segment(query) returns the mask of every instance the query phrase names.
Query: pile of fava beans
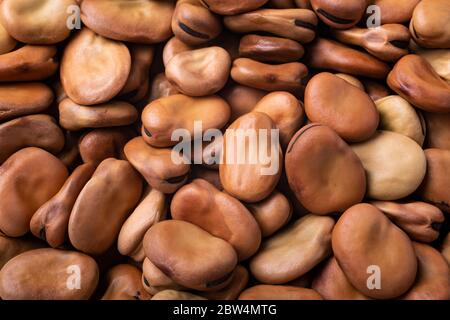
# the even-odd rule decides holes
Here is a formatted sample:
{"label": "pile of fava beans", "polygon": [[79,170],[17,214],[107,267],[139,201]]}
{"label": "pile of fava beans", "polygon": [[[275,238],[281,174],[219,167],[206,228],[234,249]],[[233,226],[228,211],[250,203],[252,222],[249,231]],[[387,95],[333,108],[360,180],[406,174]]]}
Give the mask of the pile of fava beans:
{"label": "pile of fava beans", "polygon": [[[450,299],[450,0],[0,0],[0,299],[85,300],[263,300]],[[241,136],[240,143],[232,143],[235,132],[248,130],[268,135]],[[182,135],[192,152],[179,149]],[[241,162],[224,154],[244,155]]]}

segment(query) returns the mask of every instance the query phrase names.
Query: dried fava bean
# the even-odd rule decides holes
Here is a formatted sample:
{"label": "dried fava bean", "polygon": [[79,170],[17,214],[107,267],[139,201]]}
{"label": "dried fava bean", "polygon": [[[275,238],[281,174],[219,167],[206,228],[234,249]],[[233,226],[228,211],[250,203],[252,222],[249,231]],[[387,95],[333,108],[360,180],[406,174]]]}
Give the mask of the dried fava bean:
{"label": "dried fava bean", "polygon": [[433,50],[417,50],[416,53],[426,59],[439,76],[444,79],[448,82],[450,82],[450,49],[435,49]]}
{"label": "dried fava bean", "polygon": [[378,79],[385,79],[391,69],[387,64],[381,61],[369,54],[359,51],[335,41],[323,38],[319,38],[311,44],[307,46],[305,59],[307,67],[319,69],[329,69],[358,76],[363,76]]}
{"label": "dried fava bean", "polygon": [[194,96],[205,96],[214,94],[223,88],[227,82],[231,66],[231,59],[227,51],[219,47],[214,46],[195,50],[185,51],[174,56],[167,64],[165,73],[167,78],[175,87],[179,91],[187,95]]}
{"label": "dried fava bean", "polygon": [[142,278],[142,283],[146,291],[151,294],[154,295],[161,291],[168,290],[184,290],[187,289],[177,284],[159,269],[147,258],[145,258],[142,267],[143,271]]}
{"label": "dried fava bean", "polygon": [[263,97],[256,105],[253,111],[267,114],[273,121],[275,125],[279,130],[280,137],[280,141],[283,147],[286,147],[294,134],[301,126],[304,120],[304,111],[301,102],[293,95],[287,92],[272,92]]}
{"label": "dried fava bean", "polygon": [[[0,272],[0,297],[4,300],[88,300],[94,292],[97,286],[99,276],[99,272],[97,264],[94,259],[87,255],[73,251],[68,251],[46,248],[28,251],[17,256],[11,260],[4,266]],[[78,290],[69,285],[68,276],[68,271],[75,266],[79,267],[79,274],[83,276],[79,277],[80,285]]]}
{"label": "dried fava bean", "polygon": [[287,91],[295,93],[299,91],[303,88],[302,81],[308,74],[308,69],[304,64],[297,62],[288,63],[277,65],[272,65],[259,62],[251,59],[243,58],[239,58],[234,61],[231,71],[231,76],[233,80],[241,84],[258,89],[269,91]]}
{"label": "dried fava bean", "polygon": [[16,256],[24,252],[36,249],[45,247],[46,245],[45,243],[33,237],[10,238],[6,236],[0,234],[0,271],[4,265],[10,260]]}
{"label": "dried fava bean", "polygon": [[48,115],[38,114],[21,117],[1,124],[0,125],[0,164],[4,162],[7,158],[17,151],[27,147],[38,147],[46,150],[51,153],[56,154],[62,150],[64,145],[64,135],[54,119]]}
{"label": "dried fava bean", "polygon": [[209,129],[220,129],[226,125],[230,116],[230,108],[225,100],[217,96],[199,97],[195,98],[180,94],[158,99],[147,105],[142,113],[142,121],[143,125],[142,132],[142,136],[147,143],[155,147],[167,147],[177,145],[179,140],[172,140],[172,134],[177,129],[185,129],[189,131],[191,137],[194,137],[194,131],[195,121],[201,121],[202,125],[202,133]]}
{"label": "dried fava bean", "polygon": [[396,95],[392,95],[375,101],[376,107],[380,114],[380,125],[378,129],[400,133],[412,139],[422,146],[424,142],[426,133],[426,126],[422,114],[415,110],[406,100],[401,97]]}
{"label": "dried fava bean", "polygon": [[280,178],[283,166],[283,156],[281,147],[277,138],[277,132],[274,123],[268,115],[258,112],[251,112],[239,118],[229,126],[225,134],[222,157],[223,160],[219,167],[220,178],[225,191],[235,198],[248,202],[257,202],[266,198],[274,189]]}
{"label": "dried fava bean", "polygon": [[303,57],[304,51],[303,46],[296,41],[284,38],[267,36],[253,35],[246,35],[240,39],[239,53],[240,57],[245,57],[264,62],[287,63],[296,61]]}
{"label": "dried fava bean", "polygon": [[337,73],[334,75],[344,80],[360,89],[364,91],[365,89],[365,88],[363,84],[360,80],[353,76],[348,74],[342,73]]}
{"label": "dried fava bean", "polygon": [[333,28],[340,29],[346,29],[356,25],[360,21],[364,14],[368,4],[368,0],[350,0],[337,2],[332,0],[310,0],[312,7],[318,16],[324,23]]}
{"label": "dried fava bean", "polygon": [[374,0],[372,4],[378,6],[382,14],[380,16],[381,24],[399,23],[403,23],[407,22],[411,19],[415,6],[422,0]]}
{"label": "dried fava bean", "polygon": [[95,255],[103,253],[108,250],[117,238],[121,227],[139,200],[142,192],[142,182],[141,178],[131,165],[126,161],[109,158],[105,160],[98,166],[93,175],[81,191],[74,205],[69,219],[68,232],[70,240],[73,246],[79,250],[87,253]]}
{"label": "dried fava bean", "polygon": [[0,55],[7,53],[13,50],[17,44],[16,40],[11,37],[5,29],[1,23],[0,24]]}
{"label": "dried fava bean", "polygon": [[334,225],[334,220],[330,217],[311,215],[311,214],[303,217],[273,236],[264,240],[258,253],[250,260],[250,270],[253,276],[262,283],[271,284],[282,284],[296,279],[305,274],[331,254],[331,235]]}
{"label": "dried fava bean", "polygon": [[424,200],[432,203],[436,205],[446,212],[450,212],[450,176],[449,172],[450,168],[450,150],[436,149],[426,149],[425,152],[427,163],[427,168],[425,178],[419,189],[419,196]]}
{"label": "dried fava bean", "polygon": [[[347,210],[337,222],[332,234],[332,248],[338,263],[347,278],[354,287],[363,294],[369,297],[379,299],[386,299],[395,298],[405,293],[414,283],[417,270],[417,261],[413,246],[407,235],[390,221],[384,214],[375,207],[369,204],[358,204]],[[372,289],[366,284],[371,273],[367,273],[373,266],[377,267],[381,283],[381,288]]]}
{"label": "dried fava bean", "polygon": [[232,279],[229,285],[220,290],[216,291],[206,292],[197,292],[197,294],[206,298],[210,300],[236,300],[240,293],[244,290],[248,283],[249,279],[249,274],[246,268],[240,265],[238,265],[235,270],[233,274]]}
{"label": "dried fava bean", "polygon": [[404,57],[397,62],[392,70],[389,74],[387,80],[389,87],[415,106],[425,111],[440,113],[448,113],[450,110],[450,83],[441,78],[427,61],[419,55],[411,54]]}
{"label": "dried fava bean", "polygon": [[67,231],[70,215],[76,200],[85,185],[91,177],[95,169],[94,165],[88,164],[83,164],[74,170],[57,194],[56,194],[39,208],[34,214],[30,222],[30,231],[38,238],[40,238],[55,248],[60,247],[66,240]]}
{"label": "dried fava bean", "polygon": [[388,96],[392,94],[388,87],[381,83],[370,79],[362,79],[365,90],[369,96],[370,96],[373,101],[376,101],[380,99]]}
{"label": "dried fava bean", "polygon": [[245,260],[255,254],[259,248],[261,241],[261,231],[256,221],[246,207],[236,199],[229,195],[216,189],[213,185],[204,180],[194,180],[193,182],[182,187],[174,196],[171,203],[171,214],[173,219],[178,220],[187,221],[200,227],[214,236],[222,239],[231,244],[236,251],[240,261]]}
{"label": "dried fava bean", "polygon": [[410,30],[412,37],[416,43],[425,48],[450,48],[450,12],[448,0],[423,0],[418,3],[414,10],[410,23]]}
{"label": "dried fava bean", "polygon": [[72,38],[66,46],[63,54],[60,71],[61,82],[65,92],[75,103],[83,105],[91,105],[103,103],[110,100],[114,97],[122,90],[126,83],[131,69],[131,58],[129,50],[123,43],[105,38],[96,34],[87,28],[84,28]]}
{"label": "dried fava bean", "polygon": [[428,245],[415,242],[413,244],[418,260],[418,271],[416,281],[412,288],[403,296],[399,299],[406,300],[450,300],[450,268],[443,256],[434,248]]}
{"label": "dried fava bean", "polygon": [[97,33],[105,37],[112,39],[130,42],[151,44],[152,43],[158,43],[167,40],[170,36],[172,32],[171,27],[171,19],[174,9],[174,1],[138,0],[131,1],[127,0],[84,0],[81,4],[81,18],[84,24]]}
{"label": "dried fava bean", "polygon": [[441,252],[444,257],[449,265],[450,267],[450,233],[448,233],[443,242],[441,248]]}
{"label": "dried fava bean", "polygon": [[170,301],[181,300],[185,301],[190,300],[208,300],[202,297],[188,292],[172,290],[165,290],[160,292],[159,292],[153,296],[151,300],[168,300]]}
{"label": "dried fava bean", "polygon": [[237,256],[232,246],[225,241],[212,235],[200,228],[190,223],[178,220],[168,220],[156,224],[149,229],[146,234],[144,240],[144,248],[146,255],[152,263],[166,275],[182,286],[202,291],[208,291],[219,290],[229,284],[232,278],[233,271],[237,263]]}
{"label": "dried fava bean", "polygon": [[156,75],[153,80],[151,86],[150,92],[150,96],[148,100],[149,103],[160,98],[166,97],[180,93],[169,81],[166,76],[164,72]]}
{"label": "dried fava bean", "polygon": [[435,206],[424,202],[420,202],[416,201],[400,203],[387,201],[372,201],[371,203],[379,209],[385,214],[398,226],[404,231],[413,239],[417,241],[427,242],[431,242],[435,240],[439,237],[439,231],[441,226],[444,222],[444,216],[441,210]]}
{"label": "dried fava bean", "polygon": [[352,149],[360,159],[367,173],[367,196],[373,199],[380,200],[397,200],[406,197],[415,191],[420,185],[425,175],[427,165],[425,155],[421,147],[413,140],[401,134],[387,131],[378,131],[372,138],[364,142],[352,145]]}
{"label": "dried fava bean", "polygon": [[137,268],[128,264],[121,264],[115,266],[108,271],[105,278],[106,291],[102,294],[101,300],[150,300],[151,296],[144,289],[141,282],[142,272]]}
{"label": "dried fava bean", "polygon": [[263,238],[270,236],[287,224],[292,216],[293,208],[288,198],[278,191],[276,189],[270,196],[260,202],[249,204],[246,205],[253,215],[261,230]]}
{"label": "dried fava bean", "polygon": [[219,94],[226,100],[230,107],[231,111],[230,122],[234,122],[238,118],[243,115],[252,111],[256,105],[268,92],[243,85],[233,83],[222,90]]}
{"label": "dried fava bean", "polygon": [[434,148],[450,150],[450,113],[446,114],[429,113],[424,113],[427,130],[426,141],[426,145],[430,148]]}
{"label": "dried fava bean", "polygon": [[57,60],[57,48],[53,46],[26,45],[8,53],[0,55],[0,82],[33,81],[46,79],[56,72],[59,64]]}
{"label": "dried fava bean", "polygon": [[190,181],[192,181],[196,179],[202,179],[207,181],[213,185],[219,190],[223,191],[223,186],[221,185],[219,173],[217,170],[211,170],[211,169],[200,166],[193,166],[190,176]]}
{"label": "dried fava bean", "polygon": [[220,17],[214,14],[210,11],[202,4],[202,0],[182,0],[177,2],[171,23],[172,29],[176,37],[185,43],[191,45],[197,45],[205,43],[217,37],[222,30],[222,25]]}
{"label": "dried fava bean", "polygon": [[34,83],[6,84],[0,85],[0,122],[21,116],[42,112],[48,108],[53,101],[54,96],[52,90],[47,86],[44,83]]}
{"label": "dried fava bean", "polygon": [[307,43],[312,41],[316,34],[316,29],[318,22],[317,16],[311,10],[303,9],[261,9],[238,15],[225,17],[224,22],[227,28],[234,32],[240,33],[253,32],[266,32],[286,38],[298,41],[301,43]]}
{"label": "dried fava bean", "polygon": [[142,137],[137,137],[128,142],[124,148],[124,152],[128,160],[134,167],[145,179],[151,187],[168,194],[173,193],[183,185],[185,184],[188,179],[190,168],[190,160],[183,156],[176,160],[181,162],[175,163],[174,161],[172,149],[168,148],[156,148],[146,144]]}
{"label": "dried fava bean", "polygon": [[365,296],[361,293],[350,283],[334,257],[332,257],[324,264],[315,276],[311,288],[315,290],[326,300],[369,300],[370,298]]}
{"label": "dried fava bean", "polygon": [[203,48],[205,46],[195,46],[186,44],[176,37],[172,37],[165,45],[163,51],[163,61],[164,67],[166,67],[170,60],[175,56],[180,53],[187,51],[194,50],[199,48]]}
{"label": "dried fava bean", "polygon": [[95,129],[85,134],[80,138],[79,143],[80,155],[84,163],[91,163],[96,166],[104,160],[108,158],[125,159],[123,148],[130,139],[137,135],[134,131],[127,127],[120,127],[116,128],[107,128]]}
{"label": "dried fava bean", "polygon": [[212,11],[221,15],[233,15],[254,10],[264,5],[268,0],[229,0],[225,1],[221,0],[202,0],[203,4]]}
{"label": "dried fava bean", "polygon": [[67,22],[69,17],[68,11],[71,6],[76,6],[76,0],[4,0],[0,5],[0,20],[3,25],[10,35],[19,41],[31,44],[54,44],[62,41],[70,35],[71,30],[68,26]]}
{"label": "dried fava bean", "polygon": [[155,189],[148,187],[143,196],[141,201],[122,226],[118,238],[118,249],[121,254],[126,256],[130,256],[137,261],[143,261],[145,257],[143,250],[143,239],[147,230],[153,225],[165,219],[166,218],[167,210],[166,198],[163,193]]}
{"label": "dried fava bean", "polygon": [[368,95],[362,90],[333,74],[324,72],[316,75],[308,82],[305,92],[305,110],[309,120],[313,122],[323,124],[328,126],[332,129],[342,138],[347,141],[353,142],[364,141],[371,137],[375,132],[379,123],[379,115],[375,105]]}
{"label": "dried fava bean", "polygon": [[244,290],[239,296],[238,300],[324,300],[315,290],[306,288],[301,288],[292,286],[282,285],[257,285]]}
{"label": "dried fava bean", "polygon": [[408,47],[410,39],[410,34],[408,28],[400,24],[388,24],[372,28],[353,28],[345,30],[334,30],[333,33],[334,37],[341,42],[346,44],[360,46],[374,56],[384,61],[395,61],[408,54]]}
{"label": "dried fava bean", "polygon": [[121,126],[129,125],[135,122],[138,117],[138,113],[135,107],[127,102],[114,100],[101,104],[93,106],[80,105],[68,98],[67,98],[59,103],[59,120],[61,126],[68,130],[75,131],[87,128],[97,128]]}
{"label": "dried fava bean", "polygon": [[[154,56],[154,49],[152,46],[142,45],[138,45],[130,45],[129,48],[131,60],[130,72],[127,80],[119,95],[125,95],[129,96],[133,94],[139,93],[141,87],[145,87],[145,83],[149,84],[149,72]],[[145,94],[147,90],[143,93]]]}
{"label": "dried fava bean", "polygon": [[366,178],[363,166],[358,157],[344,141],[329,127],[318,124],[311,124],[302,128],[292,139],[288,147],[285,160],[286,172],[290,187],[296,197],[306,209],[313,213],[323,215],[344,211],[354,204],[360,203],[366,193]]}
{"label": "dried fava bean", "polygon": [[51,154],[41,149],[32,147],[22,149],[11,156],[3,164],[0,168],[0,205],[0,229],[3,234],[13,237],[18,237],[27,233],[30,229],[30,221],[36,210],[58,192],[68,176],[67,170],[61,161]]}

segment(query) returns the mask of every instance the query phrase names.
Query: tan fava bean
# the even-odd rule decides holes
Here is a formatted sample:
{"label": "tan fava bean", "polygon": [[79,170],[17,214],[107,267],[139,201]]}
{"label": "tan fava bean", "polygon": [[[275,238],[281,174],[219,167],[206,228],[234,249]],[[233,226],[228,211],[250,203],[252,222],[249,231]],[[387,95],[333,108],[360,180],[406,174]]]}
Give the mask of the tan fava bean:
{"label": "tan fava bean", "polygon": [[432,203],[436,205],[446,212],[450,212],[450,150],[436,149],[434,148],[425,150],[425,152],[427,163],[427,168],[425,178],[419,189],[419,196],[424,200]]}
{"label": "tan fava bean", "polygon": [[446,114],[429,113],[424,113],[427,130],[426,141],[426,145],[430,148],[434,148],[450,150],[450,113]]}
{"label": "tan fava bean", "polygon": [[331,251],[331,235],[334,225],[334,221],[331,217],[319,216],[308,214],[273,236],[264,240],[260,250],[250,261],[250,270],[253,276],[262,283],[271,284],[282,284],[296,279],[305,274],[330,255]]}
{"label": "tan fava bean", "polygon": [[369,300],[370,298],[365,296],[361,293],[350,283],[334,257],[332,257],[323,265],[314,278],[311,288],[315,290],[326,300]]}
{"label": "tan fava bean", "polygon": [[92,175],[95,169],[93,165],[89,164],[85,164],[76,168],[61,188],[58,193],[40,207],[34,214],[30,222],[30,230],[35,236],[47,242],[51,246],[55,248],[59,247],[65,243],[70,215],[76,200],[81,191]]}
{"label": "tan fava bean", "polygon": [[59,103],[59,120],[61,126],[68,130],[75,131],[87,128],[97,128],[121,126],[129,125],[135,122],[138,117],[138,113],[135,107],[127,102],[114,100],[109,102],[93,106],[80,105],[68,98],[67,98]]}
{"label": "tan fava bean", "polygon": [[231,76],[233,80],[241,84],[258,89],[269,91],[287,91],[295,93],[299,91],[303,88],[302,81],[308,74],[308,69],[304,64],[297,62],[288,63],[277,65],[271,65],[259,62],[251,59],[243,58],[239,58],[234,61],[231,71]]}
{"label": "tan fava bean", "polygon": [[301,288],[293,286],[281,285],[257,285],[244,290],[239,296],[238,300],[324,300],[315,290],[306,288]]}
{"label": "tan fava bean", "polygon": [[165,71],[167,79],[174,85],[177,90],[187,95],[194,96],[205,96],[214,94],[223,88],[228,80],[231,64],[231,58],[227,51],[220,47],[214,46],[210,47],[182,52],[174,56],[168,63]]}
{"label": "tan fava bean", "polygon": [[448,0],[423,0],[418,3],[414,10],[410,23],[410,28],[411,34],[415,42],[421,46],[427,48],[450,48],[450,12]]}
{"label": "tan fava bean", "polygon": [[324,23],[333,28],[340,29],[347,29],[357,24],[364,15],[368,2],[367,0],[349,0],[337,2],[330,0],[310,0],[312,7],[318,16]]}
{"label": "tan fava bean", "polygon": [[322,38],[317,38],[312,44],[307,46],[305,58],[306,64],[311,68],[333,70],[358,76],[363,76],[378,79],[385,79],[391,68],[385,63],[367,53],[359,51],[335,41]]}
{"label": "tan fava bean", "polygon": [[232,246],[222,239],[213,236],[199,227],[187,222],[176,220],[166,220],[158,223],[151,227],[147,232],[144,239],[144,248],[146,255],[152,263],[166,275],[182,286],[202,291],[210,291],[222,289],[230,283],[232,275],[237,263],[237,256]]}
{"label": "tan fava bean", "polygon": [[[153,61],[154,53],[154,49],[152,46],[142,45],[130,45],[129,48],[131,59],[130,74],[129,72],[128,78],[124,86],[118,95],[123,95],[130,96],[137,93],[140,93],[142,87],[149,86],[149,73],[151,65]],[[144,95],[145,95],[147,90],[145,90]]]}
{"label": "tan fava bean", "polygon": [[415,242],[413,244],[418,260],[418,271],[416,281],[414,285],[405,295],[400,298],[403,300],[450,300],[450,268],[443,256],[434,248],[428,245]]}
{"label": "tan fava bean", "polygon": [[236,300],[240,293],[244,290],[248,283],[249,279],[249,274],[246,268],[240,265],[238,265],[235,270],[233,274],[232,279],[229,285],[220,290],[216,291],[206,292],[198,292],[196,293],[210,300]]}
{"label": "tan fava bean", "polygon": [[146,292],[143,287],[141,282],[142,272],[137,268],[128,264],[121,264],[115,266],[108,271],[105,277],[104,282],[106,286],[106,291],[102,294],[101,300],[151,300],[151,295]]}
{"label": "tan fava bean", "polygon": [[62,41],[70,35],[71,30],[67,25],[68,15],[67,10],[72,6],[76,5],[76,0],[61,0],[57,1],[49,0],[4,0],[0,5],[0,20],[3,25],[10,35],[19,41],[31,44],[54,44]]}
{"label": "tan fava bean", "polygon": [[199,97],[195,98],[180,94],[158,99],[146,106],[142,114],[142,121],[143,125],[142,132],[142,136],[147,143],[155,147],[167,147],[176,145],[179,141],[171,139],[173,132],[177,129],[185,129],[189,131],[191,137],[194,138],[194,129],[195,121],[201,121],[202,125],[202,133],[209,129],[221,129],[228,122],[230,115],[230,108],[226,101],[217,96]]}
{"label": "tan fava bean", "polygon": [[129,50],[123,43],[105,38],[97,34],[86,28],[84,28],[74,36],[66,46],[63,54],[60,71],[61,82],[65,92],[75,103],[85,105],[91,105],[103,103],[109,101],[121,91],[125,85],[129,76],[131,68],[131,58]]}
{"label": "tan fava bean", "polygon": [[49,87],[42,83],[23,83],[19,84],[10,84],[0,85],[0,122],[17,117],[41,112],[47,109],[53,101],[54,97],[52,90]]}
{"label": "tan fava bean", "polygon": [[278,191],[276,189],[269,197],[257,203],[247,204],[247,208],[251,211],[261,230],[263,238],[270,236],[280,229],[289,222],[293,212],[293,208],[288,198]]}
{"label": "tan fava bean", "polygon": [[168,148],[156,148],[146,144],[142,137],[137,137],[128,142],[124,148],[124,152],[128,160],[134,167],[145,179],[151,187],[168,194],[173,193],[183,185],[185,184],[188,178],[190,167],[189,160],[184,157],[179,159],[181,163],[174,163],[172,156],[172,149]]}
{"label": "tan fava bean", "polygon": [[191,300],[208,300],[202,297],[188,292],[172,290],[165,290],[160,292],[159,292],[153,296],[151,300],[166,300],[171,301],[180,300],[184,301]]}
{"label": "tan fava bean", "polygon": [[0,208],[0,231],[7,236],[16,237],[22,236],[30,230],[30,220],[37,209],[57,193],[68,177],[68,173],[66,168],[61,161],[51,154],[39,148],[31,147],[22,149],[15,153],[4,162],[0,169]]}
{"label": "tan fava bean", "polygon": [[283,164],[283,154],[277,138],[277,132],[274,123],[268,115],[258,112],[251,112],[239,118],[229,126],[225,134],[222,156],[222,161],[219,167],[220,178],[225,191],[237,199],[248,202],[257,202],[266,198],[275,188],[281,175]]}
{"label": "tan fava bean", "polygon": [[109,158],[105,160],[98,166],[93,175],[81,191],[74,205],[69,219],[68,232],[70,240],[74,247],[81,251],[91,254],[100,254],[105,252],[114,242],[119,234],[121,227],[141,197],[142,187],[142,182],[141,178],[131,165],[126,161]]}
{"label": "tan fava bean", "polygon": [[[369,204],[358,204],[347,210],[337,222],[332,234],[332,248],[339,265],[352,285],[363,294],[369,297],[377,299],[386,299],[395,298],[406,292],[414,283],[417,270],[417,261],[413,246],[407,235],[390,221],[380,210]],[[382,285],[374,290],[367,285],[370,274],[374,274],[374,270],[378,270],[377,277],[379,277]]]}
{"label": "tan fava bean", "polygon": [[368,95],[362,90],[333,74],[325,72],[316,75],[308,82],[305,92],[305,110],[309,120],[316,123],[320,123],[328,126],[332,129],[342,138],[347,141],[353,142],[364,141],[371,137],[375,132],[379,123],[379,115],[375,105]]}
{"label": "tan fava bean", "polygon": [[107,128],[95,129],[86,133],[80,138],[79,143],[80,156],[85,163],[91,163],[96,166],[104,160],[108,158],[125,159],[123,148],[130,139],[137,135],[134,131],[127,127],[122,127],[118,128]]}
{"label": "tan fava bean", "polygon": [[264,5],[268,0],[229,0],[225,1],[221,0],[202,0],[205,6],[209,8],[212,11],[221,15],[233,15],[254,10]]}
{"label": "tan fava bean", "polygon": [[239,52],[240,56],[264,62],[286,63],[298,61],[299,59],[303,57],[304,49],[302,45],[293,40],[277,37],[254,35],[247,35],[242,37],[240,41]]}
{"label": "tan fava bean", "polygon": [[245,206],[236,199],[229,195],[216,189],[213,185],[204,180],[194,180],[193,182],[181,188],[174,196],[171,203],[171,214],[173,219],[178,220],[187,221],[200,227],[214,236],[222,239],[231,244],[236,251],[240,261],[245,260],[255,254],[259,248],[261,241],[261,231],[255,219]]}
{"label": "tan fava bean", "polygon": [[311,42],[315,38],[318,20],[313,11],[306,9],[261,9],[238,15],[225,17],[224,22],[227,28],[234,32],[240,33],[257,32],[266,32],[303,43]]}
{"label": "tan fava bean", "polygon": [[185,43],[191,45],[197,45],[205,43],[217,37],[222,30],[222,25],[220,17],[214,14],[203,5],[201,0],[181,0],[177,2],[172,19],[172,24],[171,22],[172,29],[176,37]]}
{"label": "tan fava bean", "polygon": [[427,203],[415,201],[402,203],[386,201],[374,201],[370,203],[379,209],[386,215],[398,226],[410,236],[413,240],[424,242],[431,242],[435,240],[439,237],[439,230],[445,219],[441,210],[437,207]]}
{"label": "tan fava bean", "polygon": [[188,45],[176,37],[172,37],[165,45],[163,51],[163,61],[164,67],[166,67],[171,59],[178,54],[184,52],[204,47],[202,46]]}
{"label": "tan fava bean", "polygon": [[419,55],[411,54],[404,57],[397,62],[392,70],[389,74],[387,80],[389,87],[412,104],[417,107],[425,111],[440,113],[448,113],[450,110],[450,83],[441,78],[427,61]]}
{"label": "tan fava bean", "polygon": [[136,261],[143,261],[145,257],[143,250],[143,246],[142,242],[146,232],[151,226],[166,218],[167,210],[166,198],[164,194],[158,190],[147,187],[138,206],[134,210],[122,226],[118,238],[118,250],[122,255],[131,257]]}
{"label": "tan fava bean", "polygon": [[441,253],[444,257],[449,265],[450,267],[450,233],[448,233],[443,242],[441,248]]}
{"label": "tan fava bean", "polygon": [[17,44],[16,40],[11,37],[6,30],[2,24],[0,22],[0,55],[7,53],[13,50]]}
{"label": "tan fava bean", "polygon": [[366,190],[366,178],[363,166],[358,157],[344,141],[329,127],[318,124],[311,124],[302,128],[292,139],[287,150],[285,164],[289,185],[295,196],[306,209],[313,213],[323,215],[338,212],[342,212],[351,206],[360,202],[364,197]]}
{"label": "tan fava bean", "polygon": [[[46,248],[28,251],[17,256],[11,260],[4,266],[0,272],[0,297],[5,300],[86,300],[90,298],[97,286],[99,276],[99,272],[97,264],[93,258],[78,252]],[[68,278],[70,274],[78,271],[81,276],[79,279],[80,283],[79,289],[75,289],[68,285]],[[74,266],[79,268],[75,271]]]}
{"label": "tan fava bean", "polygon": [[4,235],[0,235],[0,271],[4,265],[10,260],[16,256],[24,252],[36,249],[45,247],[46,245],[45,243],[33,237],[10,238]]}
{"label": "tan fava bean", "polygon": [[381,20],[381,24],[399,23],[403,23],[407,22],[411,19],[415,6],[422,0],[374,0],[372,4],[378,6],[382,14],[380,16]]}
{"label": "tan fava bean", "polygon": [[149,103],[160,98],[166,97],[180,93],[174,86],[174,85],[170,83],[166,76],[164,72],[156,75],[153,80],[151,86],[150,92]]}
{"label": "tan fava bean", "polygon": [[367,173],[367,196],[373,199],[380,200],[397,200],[406,197],[415,191],[421,183],[425,175],[427,163],[425,155],[421,147],[413,140],[401,134],[387,131],[379,131],[370,139],[364,142],[352,145],[352,149],[359,157]]}
{"label": "tan fava bean", "polygon": [[231,111],[230,122],[234,122],[238,118],[243,115],[252,111],[255,106],[268,92],[261,90],[246,86],[238,84],[233,83],[224,88],[219,94],[226,100],[230,107]]}
{"label": "tan fava bean", "polygon": [[161,291],[168,290],[184,290],[187,289],[177,284],[159,269],[146,257],[143,262],[143,266],[142,267],[143,271],[142,278],[142,284],[145,290],[150,294],[154,295]]}
{"label": "tan fava bean", "polygon": [[253,111],[267,114],[273,121],[275,125],[280,131],[280,141],[283,147],[287,147],[288,144],[295,132],[299,130],[304,120],[304,111],[301,102],[293,95],[287,92],[272,92],[263,97],[256,105]]}
{"label": "tan fava bean", "polygon": [[334,75],[344,80],[360,89],[364,91],[365,89],[365,88],[362,82],[357,78],[351,75],[343,73],[337,73]]}
{"label": "tan fava bean", "polygon": [[107,38],[130,42],[151,44],[152,43],[158,43],[167,40],[170,36],[172,32],[171,27],[171,19],[174,9],[174,1],[136,0],[132,1],[126,0],[84,0],[81,4],[81,18],[84,24],[97,33]]}
{"label": "tan fava bean", "polygon": [[33,81],[42,80],[47,78],[54,74],[57,71],[59,64],[56,57],[57,53],[57,48],[53,46],[26,45],[8,53],[0,55],[0,82]]}
{"label": "tan fava bean", "polygon": [[400,24],[388,24],[372,28],[359,28],[355,27],[347,30],[334,30],[332,35],[339,41],[351,45],[361,46],[372,55],[384,61],[396,61],[403,56],[408,54],[408,47],[410,39],[410,34],[408,28]]}
{"label": "tan fava bean", "polygon": [[378,129],[400,133],[412,139],[422,146],[424,142],[426,133],[426,125],[423,116],[410,105],[408,101],[397,95],[392,95],[375,101],[375,103],[380,115],[380,125]]}
{"label": "tan fava bean", "polygon": [[440,77],[444,79],[448,82],[450,82],[450,49],[436,49],[432,50],[418,50],[415,52],[429,62],[432,67]]}

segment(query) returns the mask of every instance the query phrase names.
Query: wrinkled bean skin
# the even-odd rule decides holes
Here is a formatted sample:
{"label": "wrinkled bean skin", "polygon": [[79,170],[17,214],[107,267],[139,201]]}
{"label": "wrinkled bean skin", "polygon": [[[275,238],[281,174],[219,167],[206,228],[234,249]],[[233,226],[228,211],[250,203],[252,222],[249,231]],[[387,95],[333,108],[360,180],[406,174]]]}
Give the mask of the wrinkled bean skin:
{"label": "wrinkled bean skin", "polygon": [[94,172],[95,168],[92,164],[84,164],[74,170],[57,194],[39,208],[34,214],[30,222],[30,230],[35,236],[47,242],[54,248],[60,247],[66,240],[67,229],[70,215],[76,200],[81,191]]}
{"label": "wrinkled bean skin", "polygon": [[[389,221],[387,217],[374,206],[367,204],[359,204],[350,208],[341,216],[333,230],[332,239],[332,248],[339,265],[352,285],[363,294],[369,297],[379,299],[386,299],[398,297],[407,291],[414,283],[417,270],[417,261],[413,246],[407,235],[401,230]],[[382,289],[372,290],[367,287],[367,269],[372,265],[380,266]]]}
{"label": "wrinkled bean skin", "polygon": [[[68,177],[68,173],[66,168],[59,159],[42,149],[32,147],[22,149],[11,156],[0,167],[0,197],[2,200],[0,203],[0,229],[3,234],[12,237],[18,237],[23,235],[30,230],[30,220],[37,209],[57,193]],[[39,192],[36,192],[38,187]]]}
{"label": "wrinkled bean skin", "polygon": [[213,235],[230,243],[237,252],[239,260],[244,260],[255,254],[259,247],[261,240],[261,231],[256,221],[248,210],[239,201],[225,193],[218,190],[212,185],[204,180],[194,180],[193,182],[181,188],[175,195],[171,203],[171,213],[173,219],[186,221],[196,225],[207,231]]}
{"label": "wrinkled bean skin", "polygon": [[247,289],[241,293],[238,299],[241,300],[322,300],[322,298],[315,290],[304,288],[300,288],[291,286],[271,285],[258,285]]}
{"label": "wrinkled bean skin", "polygon": [[102,296],[101,300],[150,300],[151,296],[146,292],[142,286],[141,280],[142,272],[137,268],[131,265],[126,264],[122,264],[116,266],[109,270],[105,277],[105,281],[107,288]]}
{"label": "wrinkled bean skin", "polygon": [[[93,255],[104,253],[113,243],[119,234],[121,227],[140,198],[142,190],[142,179],[128,162],[110,158],[103,161],[97,168],[91,178],[86,184],[80,193],[74,205],[69,219],[68,232],[71,243],[79,250]],[[125,184],[127,188],[122,188]],[[108,224],[103,223],[108,220]]]}
{"label": "wrinkled bean skin", "polygon": [[[17,256],[11,260],[4,266],[0,272],[0,297],[5,300],[88,300],[93,293],[97,285],[99,276],[99,272],[97,264],[94,259],[85,254],[73,251],[66,251],[46,248],[28,251]],[[76,290],[70,289],[67,284],[67,269],[74,265],[78,266],[82,275],[80,278],[80,289]]]}

